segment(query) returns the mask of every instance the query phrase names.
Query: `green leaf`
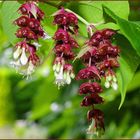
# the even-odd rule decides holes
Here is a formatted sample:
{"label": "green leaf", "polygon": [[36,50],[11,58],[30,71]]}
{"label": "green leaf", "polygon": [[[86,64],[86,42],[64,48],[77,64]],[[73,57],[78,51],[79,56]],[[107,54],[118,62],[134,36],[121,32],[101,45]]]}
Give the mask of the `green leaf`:
{"label": "green leaf", "polygon": [[[67,8],[71,9],[73,11],[80,16],[84,18],[87,22],[92,23],[98,23],[104,21],[104,19],[102,7],[103,4],[111,9],[116,13],[117,13],[117,15],[125,19],[128,19],[129,11],[129,5],[128,1],[89,1],[83,2],[85,1],[81,1],[79,2],[77,3],[79,4],[75,4],[75,2],[72,2],[68,3]],[[79,22],[79,31],[82,35],[87,36],[87,31],[86,27],[83,23]]]}
{"label": "green leaf", "polygon": [[[119,108],[120,109],[125,99],[127,88],[128,90],[129,84],[130,84],[132,80],[134,75],[135,75],[136,70],[140,63],[140,58],[137,54],[136,52],[131,45],[128,40],[121,35],[120,35],[116,37],[117,43],[120,47],[121,51],[121,53],[119,61],[120,63],[120,67],[118,71],[117,72],[117,76],[119,88],[119,90],[121,93],[121,102]],[[127,51],[126,49],[127,47]]]}
{"label": "green leaf", "polygon": [[51,74],[50,72],[49,77],[45,78],[41,83],[38,88],[36,96],[33,99],[33,106],[31,116],[28,118],[33,120],[36,119],[37,119],[45,115],[51,111],[51,110],[50,106],[53,101],[55,101],[58,96],[59,91],[55,84],[53,84],[54,80],[54,76],[51,70]]}
{"label": "green leaf", "polygon": [[10,43],[14,44],[14,43],[16,39],[15,33],[17,28],[13,23],[14,20],[19,16],[17,12],[18,7],[19,9],[20,4],[18,2],[14,1],[5,1],[2,6],[2,24],[4,31],[8,38]]}
{"label": "green leaf", "polygon": [[[107,14],[113,19],[115,20],[120,29],[120,32],[128,39],[131,44],[127,43],[125,43],[126,41],[122,38],[123,39],[118,39],[122,51],[120,61],[120,69],[118,73],[117,72],[118,79],[119,89],[121,93],[121,102],[119,108],[120,109],[125,99],[126,93],[128,86],[132,79],[134,75],[136,70],[140,63],[140,38],[139,40],[140,34],[140,29],[139,25],[136,24],[130,21],[125,20],[121,18],[114,14],[111,10],[104,6],[104,9],[106,13]],[[131,48],[133,47],[135,50],[135,51]]]}
{"label": "green leaf", "polygon": [[121,33],[129,40],[132,45],[133,48],[135,49],[139,56],[140,56],[140,26],[137,24],[133,22],[125,20],[119,17],[111,11],[111,10],[104,6],[104,9],[107,14],[117,22],[117,24],[120,28]]}
{"label": "green leaf", "polygon": [[68,7],[77,13],[82,17],[87,20],[87,21],[91,23],[93,22],[96,23],[94,22],[99,22],[103,20],[104,20],[103,15],[102,5],[104,5],[111,9],[114,12],[120,17],[125,18],[123,19],[127,19],[129,14],[129,5],[128,1],[91,1],[93,2],[89,1],[85,1],[87,2],[82,1],[77,4],[74,3],[76,2],[73,2],[69,3]]}

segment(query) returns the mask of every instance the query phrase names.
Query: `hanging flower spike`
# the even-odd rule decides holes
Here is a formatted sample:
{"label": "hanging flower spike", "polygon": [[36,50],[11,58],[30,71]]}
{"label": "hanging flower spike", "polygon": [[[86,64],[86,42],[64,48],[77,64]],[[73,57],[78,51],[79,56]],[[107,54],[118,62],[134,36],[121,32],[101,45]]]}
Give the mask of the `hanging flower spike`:
{"label": "hanging flower spike", "polygon": [[[55,33],[53,39],[54,39],[56,43],[54,49],[55,55],[56,57],[53,68],[55,76],[55,83],[59,86],[57,87],[63,86],[66,84],[70,84],[72,79],[75,77],[73,70],[73,66],[71,65],[69,61],[74,59],[75,54],[74,56],[73,48],[77,48],[78,47],[78,43],[75,40],[72,35],[73,34],[78,32],[78,20],[76,16],[72,13],[65,11],[64,7],[63,9],[62,7],[61,9],[54,14],[53,13],[54,19],[53,23],[57,25],[58,25],[58,29]],[[75,27],[77,27],[77,31],[76,32]]]}
{"label": "hanging flower spike", "polygon": [[[103,30],[95,31],[85,43],[87,47],[89,47],[88,51],[81,57],[86,68],[83,69],[79,71],[76,77],[76,80],[88,80],[88,82],[82,84],[79,89],[79,94],[82,95],[86,95],[81,103],[81,106],[87,107],[91,107],[91,110],[88,111],[87,116],[88,120],[91,121],[91,124],[86,132],[95,134],[98,136],[102,135],[105,130],[104,125],[104,116],[103,112],[98,109],[94,109],[96,104],[101,104],[104,102],[103,98],[99,96],[103,91],[102,88],[99,83],[101,78],[105,77],[105,82],[104,84],[106,88],[112,87],[115,91],[118,88],[117,83],[117,79],[115,74],[114,69],[119,67],[119,63],[117,57],[119,56],[120,50],[117,46],[113,46],[111,40],[112,36],[116,34],[116,31],[115,31],[111,29],[105,29]],[[92,29],[89,29],[90,33],[92,33]]]}
{"label": "hanging flower spike", "polygon": [[18,10],[18,11],[21,15],[19,18],[14,21],[14,24],[18,26],[19,26],[19,28],[16,33],[15,33],[17,37],[22,39],[24,40],[18,43],[17,43],[15,52],[13,54],[14,61],[11,64],[15,67],[18,72],[28,77],[34,72],[36,67],[39,63],[40,61],[38,55],[36,54],[39,46],[40,46],[38,43],[38,39],[41,38],[45,39],[46,37],[48,40],[49,36],[44,31],[41,25],[41,20],[43,20],[44,16],[44,12],[40,10],[38,6],[37,7],[37,2],[32,1],[28,1],[23,4],[22,4]]}

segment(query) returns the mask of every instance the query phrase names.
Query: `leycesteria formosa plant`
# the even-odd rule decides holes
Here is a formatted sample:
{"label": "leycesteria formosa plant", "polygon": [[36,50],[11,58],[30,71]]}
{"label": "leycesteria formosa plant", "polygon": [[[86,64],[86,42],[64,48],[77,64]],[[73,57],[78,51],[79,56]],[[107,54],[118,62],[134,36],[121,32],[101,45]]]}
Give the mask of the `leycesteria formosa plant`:
{"label": "leycesteria formosa plant", "polygon": [[[96,109],[96,104],[102,104],[105,100],[99,95],[103,92],[103,88],[101,85],[101,80],[104,79],[104,86],[107,88],[112,87],[115,91],[118,88],[116,75],[115,74],[115,68],[119,67],[118,57],[120,52],[119,46],[112,45],[112,37],[118,32],[111,29],[107,29],[97,30],[94,25],[89,25],[87,32],[89,36],[87,40],[84,45],[88,48],[86,52],[80,57],[85,67],[79,71],[76,77],[76,80],[86,80],[79,88],[79,95],[85,96],[82,102],[81,101],[81,106],[90,107],[87,116],[88,120],[92,122],[88,129],[88,133],[95,133],[99,135],[103,133],[105,129],[104,124],[104,114],[100,109]],[[46,34],[41,25],[41,21],[44,17],[44,12],[37,7],[37,2],[32,1],[28,1],[21,5],[21,6],[17,11],[22,15],[14,21],[14,24],[18,26],[19,28],[16,33],[17,38],[23,39],[15,45],[15,50],[13,54],[14,62],[13,60],[12,65],[22,74],[27,76],[27,77],[31,75],[40,61],[39,57],[37,54],[38,47],[40,46],[38,43],[38,39],[41,38],[45,39],[50,37]],[[54,20],[52,24],[58,28],[54,35],[53,39],[55,43],[53,50],[55,54],[55,58],[53,64],[53,69],[55,77],[55,82],[59,87],[71,83],[71,80],[75,78],[74,70],[73,68],[72,61],[75,57],[74,49],[79,47],[79,46],[74,36],[78,34],[78,19],[81,20],[77,15],[69,10],[65,10],[62,6],[57,12],[53,14]]]}

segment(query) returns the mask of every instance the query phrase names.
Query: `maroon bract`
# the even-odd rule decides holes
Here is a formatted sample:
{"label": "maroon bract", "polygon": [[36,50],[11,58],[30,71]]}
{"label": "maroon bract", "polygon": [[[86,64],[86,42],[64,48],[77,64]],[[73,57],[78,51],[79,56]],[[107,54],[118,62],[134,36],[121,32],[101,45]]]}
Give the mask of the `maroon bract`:
{"label": "maroon bract", "polygon": [[89,94],[87,93],[91,94],[94,93],[98,93],[102,92],[102,89],[100,85],[98,84],[100,83],[94,82],[92,83],[88,82],[87,83],[83,83],[80,87],[79,89],[79,93],[82,95],[83,94]]}
{"label": "maroon bract", "polygon": [[[58,87],[62,86],[66,84],[70,84],[72,79],[75,77],[73,70],[73,66],[70,64],[69,63],[70,60],[73,60],[75,55],[74,56],[73,48],[77,48],[78,47],[78,43],[76,41],[73,37],[72,34],[76,34],[78,30],[78,20],[75,14],[71,13],[72,12],[68,12],[63,8],[62,8],[54,14],[54,24],[58,25],[58,29],[55,33],[53,39],[55,40],[56,44],[54,48],[54,50],[56,57],[60,59],[60,62],[54,63],[53,70],[54,70],[55,78],[55,82],[58,86]],[[61,63],[61,58],[63,61],[63,63]]]}
{"label": "maroon bract", "polygon": [[[40,10],[36,3],[37,2],[32,1],[26,2],[23,4],[21,6],[18,10],[21,15],[19,18],[14,21],[14,24],[20,27],[15,34],[18,38],[22,38],[24,40],[16,44],[16,50],[13,55],[15,61],[12,62],[12,64],[21,74],[29,76],[34,72],[35,67],[39,64],[40,60],[38,55],[37,54],[37,49],[40,45],[37,42],[39,38],[44,38],[42,39],[49,38],[49,37],[44,31],[41,25],[40,21],[44,18],[44,14],[43,11]],[[33,42],[34,41],[36,42]]]}
{"label": "maroon bract", "polygon": [[76,77],[76,80],[89,79],[100,79],[99,73],[98,69],[94,66],[89,66],[91,67],[88,67],[84,69],[80,70]]}
{"label": "maroon bract", "polygon": [[104,102],[103,101],[102,96],[101,98],[98,94],[94,94],[94,93],[88,96],[85,96],[81,104],[81,106],[91,106],[95,104],[99,104]]}

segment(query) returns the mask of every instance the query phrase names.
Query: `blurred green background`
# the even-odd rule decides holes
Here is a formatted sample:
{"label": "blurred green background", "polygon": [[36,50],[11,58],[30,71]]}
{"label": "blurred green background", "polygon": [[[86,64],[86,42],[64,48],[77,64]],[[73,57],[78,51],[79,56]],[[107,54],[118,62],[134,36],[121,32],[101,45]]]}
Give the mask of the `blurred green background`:
{"label": "blurred green background", "polygon": [[[88,127],[89,123],[86,118],[86,113],[88,109],[80,107],[80,103],[83,97],[78,96],[78,87],[80,83],[74,80],[71,85],[62,88],[58,90],[54,83],[54,76],[52,71],[52,67],[53,55],[52,55],[47,59],[45,59],[42,65],[38,68],[36,72],[31,79],[27,80],[15,72],[15,70],[10,66],[10,62],[12,59],[12,49],[13,47],[8,40],[7,36],[4,32],[2,28],[1,21],[0,24],[0,138],[65,138],[93,138],[93,136],[85,134]],[[125,101],[121,109],[119,111],[118,108],[120,101],[120,92],[115,92],[111,89],[104,92],[105,102],[102,106],[99,106],[105,114],[105,122],[106,130],[105,135],[101,138],[140,138],[140,67],[139,67],[128,89]],[[140,2],[130,2],[130,8],[131,10],[129,18],[130,19],[135,21],[140,20]],[[47,55],[53,46],[53,41],[50,47],[50,41],[44,41],[42,46],[47,50],[38,53]],[[78,68],[80,68],[78,61],[74,64]],[[2,15],[0,13],[0,21]],[[43,61],[44,57],[41,58]],[[77,73],[78,69],[75,70]]]}

